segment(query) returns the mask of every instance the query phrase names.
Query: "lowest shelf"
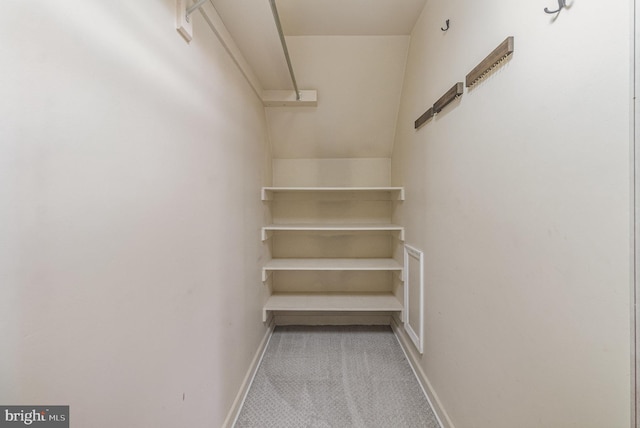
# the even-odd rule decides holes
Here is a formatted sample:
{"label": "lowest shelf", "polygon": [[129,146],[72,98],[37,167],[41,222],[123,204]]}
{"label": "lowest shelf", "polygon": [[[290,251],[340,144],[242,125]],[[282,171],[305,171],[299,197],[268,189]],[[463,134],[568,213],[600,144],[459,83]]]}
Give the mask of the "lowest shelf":
{"label": "lowest shelf", "polygon": [[371,312],[394,312],[403,310],[403,305],[392,293],[368,293],[354,294],[332,293],[327,294],[323,293],[277,293],[270,296],[263,308],[263,321],[267,321],[269,311],[297,311],[314,312],[326,311]]}

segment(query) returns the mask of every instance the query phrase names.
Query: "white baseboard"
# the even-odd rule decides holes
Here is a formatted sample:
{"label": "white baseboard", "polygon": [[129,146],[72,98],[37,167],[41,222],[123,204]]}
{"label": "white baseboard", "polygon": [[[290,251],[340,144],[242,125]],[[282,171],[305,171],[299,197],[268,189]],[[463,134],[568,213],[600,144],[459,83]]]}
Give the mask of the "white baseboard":
{"label": "white baseboard", "polygon": [[293,311],[289,312],[275,312],[275,324],[278,325],[389,325],[391,321],[391,317],[390,313],[380,312],[321,312],[302,312]]}
{"label": "white baseboard", "polygon": [[224,428],[232,428],[235,423],[254,378],[257,370],[262,360],[263,356],[273,332],[275,324],[273,316],[267,321],[268,328],[252,360],[249,368],[238,393],[224,422],[222,426]]}
{"label": "white baseboard", "polygon": [[455,428],[448,415],[437,396],[421,366],[414,356],[410,351],[410,347],[414,346],[410,339],[396,318],[392,317],[391,326],[416,376],[433,410],[442,428]]}

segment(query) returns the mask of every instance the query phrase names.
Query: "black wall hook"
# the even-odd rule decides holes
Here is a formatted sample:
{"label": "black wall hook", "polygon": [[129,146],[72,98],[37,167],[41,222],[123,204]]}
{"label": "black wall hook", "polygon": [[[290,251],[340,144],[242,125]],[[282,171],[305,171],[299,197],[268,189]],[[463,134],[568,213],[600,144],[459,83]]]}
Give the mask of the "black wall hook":
{"label": "black wall hook", "polygon": [[[446,28],[443,28],[441,27],[442,32],[443,31],[447,31],[450,27],[450,21],[448,18],[446,21]],[[561,0],[563,1],[565,0]]]}
{"label": "black wall hook", "polygon": [[544,12],[548,14],[552,14],[559,13],[562,9],[566,7],[566,0],[558,0],[558,9],[553,11],[551,11],[547,8],[544,9]]}

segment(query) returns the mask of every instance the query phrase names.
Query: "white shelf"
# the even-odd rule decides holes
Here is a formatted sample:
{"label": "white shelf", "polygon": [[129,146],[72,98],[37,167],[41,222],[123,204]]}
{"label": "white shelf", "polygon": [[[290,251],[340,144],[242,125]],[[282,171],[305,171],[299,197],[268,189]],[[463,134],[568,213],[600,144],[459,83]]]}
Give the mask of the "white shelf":
{"label": "white shelf", "polygon": [[378,312],[403,311],[403,306],[399,300],[391,293],[352,294],[332,293],[332,294],[309,293],[272,294],[263,307],[263,322],[267,320],[268,311],[357,311]]}
{"label": "white shelf", "polygon": [[262,99],[264,107],[298,107],[302,106],[315,107],[317,106],[317,90],[299,90],[297,98],[295,90],[264,90],[262,93]]}
{"label": "white shelf", "polygon": [[[299,237],[303,241],[309,243],[314,255],[324,254],[328,255],[347,254],[353,256],[362,253],[362,248],[347,248],[347,252],[337,247],[339,243],[316,239],[323,234],[351,235],[353,231],[358,234],[379,235],[374,239],[364,236],[370,243],[384,245],[379,254],[395,254],[391,249],[387,252],[385,235],[379,240],[381,233],[404,242],[404,227],[391,223],[393,201],[404,201],[404,187],[272,187],[262,187],[262,201],[275,201],[270,207],[275,223],[262,227],[262,240],[265,241],[279,232],[310,232]],[[333,292],[314,293],[313,279],[301,274],[296,280],[302,283],[288,284],[289,278],[275,276],[269,284],[271,290],[277,290],[279,285],[283,285],[289,292],[273,292],[263,307],[263,318],[266,322],[269,312],[295,311],[300,312],[403,312],[403,303],[392,293],[368,292],[364,290],[398,290],[399,285],[396,278],[389,277],[389,288],[380,288],[378,284],[353,286],[360,279],[359,275],[341,275],[342,284],[335,284],[335,275],[326,275]],[[273,272],[291,272],[310,271],[317,272],[376,271],[397,273],[403,282],[403,265],[392,258],[276,258],[266,261],[262,270],[262,280],[267,283]],[[285,241],[273,245],[274,254],[297,254],[294,249],[284,252],[280,246],[285,245]],[[356,219],[366,219],[370,222],[357,222]],[[358,292],[349,291],[355,289],[362,290]],[[386,276],[380,280],[387,281]]]}
{"label": "white shelf", "polygon": [[302,192],[389,192],[393,194],[397,194],[397,200],[404,200],[404,187],[262,187],[262,200],[264,201],[272,199],[273,193]]}
{"label": "white shelf", "polygon": [[398,271],[402,272],[403,266],[394,259],[390,258],[313,258],[315,259],[301,258],[297,259],[291,258],[282,258],[278,259],[272,259],[263,266],[263,271],[262,280],[266,281],[270,272],[275,271]]}
{"label": "white shelf", "polygon": [[362,231],[373,231],[392,232],[396,231],[399,232],[399,239],[404,242],[404,229],[402,226],[391,224],[365,224],[361,223],[355,224],[273,224],[262,228],[262,240],[264,241],[268,239],[272,231],[318,231],[339,232]]}

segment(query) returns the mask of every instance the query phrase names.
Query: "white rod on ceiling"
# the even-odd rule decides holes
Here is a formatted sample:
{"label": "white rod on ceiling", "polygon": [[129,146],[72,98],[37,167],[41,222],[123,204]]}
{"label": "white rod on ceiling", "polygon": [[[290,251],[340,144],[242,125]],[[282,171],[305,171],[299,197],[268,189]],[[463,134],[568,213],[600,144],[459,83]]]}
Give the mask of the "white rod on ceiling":
{"label": "white rod on ceiling", "polygon": [[288,50],[285,39],[276,5],[275,0],[270,0],[270,4],[278,32],[279,36],[283,49],[285,57],[292,81],[294,88],[296,96],[296,100],[299,101],[300,99],[300,95],[291,62]]}
{"label": "white rod on ceiling", "polygon": [[200,0],[186,10],[186,17],[189,17],[193,12],[201,7],[204,3],[208,1],[209,0]]}

